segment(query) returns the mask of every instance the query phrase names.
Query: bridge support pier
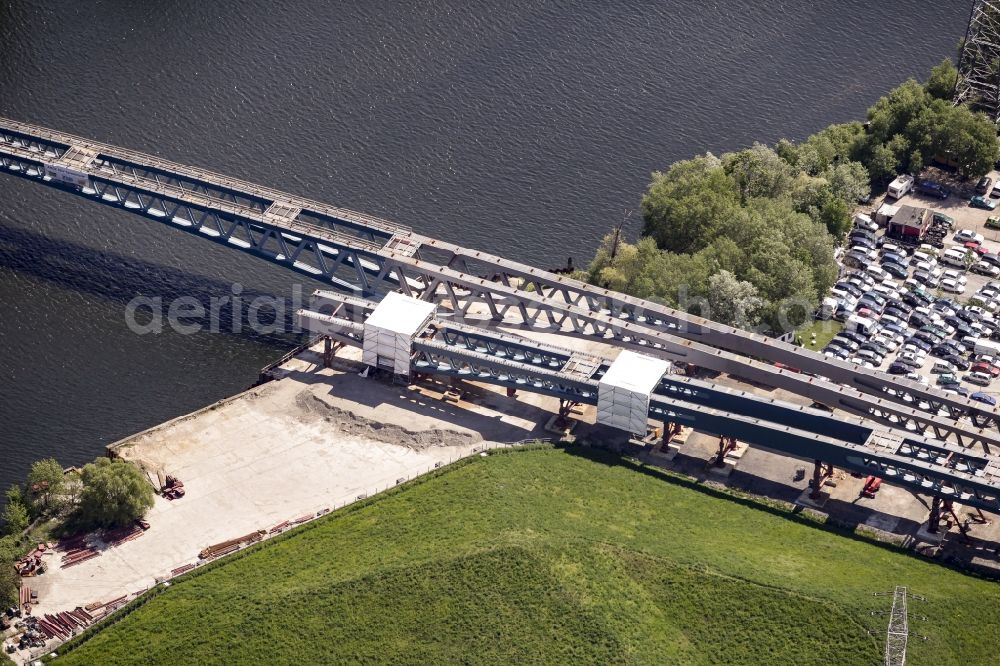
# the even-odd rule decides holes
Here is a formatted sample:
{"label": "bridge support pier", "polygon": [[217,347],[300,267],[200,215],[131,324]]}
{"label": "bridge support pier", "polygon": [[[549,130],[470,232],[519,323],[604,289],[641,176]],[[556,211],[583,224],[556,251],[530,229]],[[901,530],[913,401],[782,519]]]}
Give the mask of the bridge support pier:
{"label": "bridge support pier", "polygon": [[717,454],[713,462],[713,465],[720,468],[725,467],[726,463],[725,458],[726,454],[736,449],[737,445],[737,438],[724,436],[720,437]]}
{"label": "bridge support pier", "polygon": [[833,475],[833,468],[832,464],[825,464],[817,458],[814,462],[814,470],[812,480],[812,489],[809,496],[811,500],[818,500],[822,499],[822,494],[821,490],[825,480]]}
{"label": "bridge support pier", "polygon": [[932,500],[928,522],[927,532],[931,534],[937,534],[939,529],[940,520],[941,498],[936,496],[931,499]]}
{"label": "bridge support pier", "polygon": [[334,351],[333,340],[329,337],[324,337],[323,367],[328,369],[331,368]]}

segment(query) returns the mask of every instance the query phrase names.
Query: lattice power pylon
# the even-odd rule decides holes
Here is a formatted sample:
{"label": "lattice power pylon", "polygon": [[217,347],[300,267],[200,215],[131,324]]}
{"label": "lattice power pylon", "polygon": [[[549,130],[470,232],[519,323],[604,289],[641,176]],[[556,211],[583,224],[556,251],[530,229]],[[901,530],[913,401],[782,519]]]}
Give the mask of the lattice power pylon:
{"label": "lattice power pylon", "polygon": [[974,110],[986,112],[995,122],[1000,121],[1000,0],[974,0],[968,28],[960,57],[954,99],[955,104],[964,104]]}
{"label": "lattice power pylon", "polygon": [[893,600],[887,632],[884,662],[885,666],[904,666],[906,658],[906,649],[908,637],[907,588],[903,586],[895,586]]}

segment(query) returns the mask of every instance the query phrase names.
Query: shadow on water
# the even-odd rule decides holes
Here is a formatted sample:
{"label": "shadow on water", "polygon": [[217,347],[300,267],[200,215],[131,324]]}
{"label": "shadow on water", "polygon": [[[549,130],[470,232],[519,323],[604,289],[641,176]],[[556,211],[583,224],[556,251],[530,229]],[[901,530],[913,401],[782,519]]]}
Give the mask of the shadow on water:
{"label": "shadow on water", "polygon": [[[972,564],[971,557],[977,552],[991,549],[987,544],[972,542],[968,544],[970,552],[963,556],[952,554],[944,558],[932,560],[906,547],[880,540],[866,534],[853,531],[849,525],[841,525],[830,522],[822,523],[801,513],[800,506],[793,509],[769,503],[765,499],[743,494],[727,488],[718,488],[689,477],[643,463],[626,454],[620,454],[607,449],[594,446],[582,446],[575,444],[557,444],[557,448],[571,455],[610,467],[623,467],[673,485],[736,504],[818,530],[839,535],[848,539],[870,545],[924,562],[936,564],[967,575],[993,580],[1000,578],[1000,572]],[[991,544],[995,550],[997,544]]]}
{"label": "shadow on water", "polygon": [[[0,269],[39,279],[68,291],[85,293],[122,306],[124,316],[125,306],[137,296],[162,299],[163,326],[167,326],[167,309],[172,301],[181,297],[194,298],[209,314],[215,301],[219,333],[239,337],[272,347],[285,349],[302,341],[303,334],[295,329],[295,309],[305,306],[314,284],[302,284],[303,303],[297,303],[294,295],[287,297],[245,288],[238,290],[241,306],[234,327],[233,284],[116,253],[97,250],[64,240],[57,240],[29,231],[0,225]],[[145,323],[150,319],[150,308],[145,306],[137,312],[136,320]],[[251,317],[249,305],[257,298],[264,305]],[[208,322],[208,314],[200,320]]]}

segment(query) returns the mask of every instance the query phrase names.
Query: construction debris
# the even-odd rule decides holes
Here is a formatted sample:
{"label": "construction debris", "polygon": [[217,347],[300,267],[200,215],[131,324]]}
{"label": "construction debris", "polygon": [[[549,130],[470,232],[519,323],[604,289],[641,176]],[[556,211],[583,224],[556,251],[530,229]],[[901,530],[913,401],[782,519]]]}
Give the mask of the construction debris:
{"label": "construction debris", "polygon": [[64,553],[61,558],[61,564],[62,568],[74,566],[100,555],[100,553],[87,542],[88,535],[84,534],[71,537],[65,537],[58,542],[57,548]]}
{"label": "construction debris", "polygon": [[185,495],[184,483],[172,475],[167,475],[161,493],[163,497],[169,500],[177,500]]}
{"label": "construction debris", "polygon": [[200,559],[213,559],[237,551],[243,543],[251,544],[260,541],[267,533],[263,530],[258,530],[254,532],[244,536],[229,540],[204,548],[198,555]]}

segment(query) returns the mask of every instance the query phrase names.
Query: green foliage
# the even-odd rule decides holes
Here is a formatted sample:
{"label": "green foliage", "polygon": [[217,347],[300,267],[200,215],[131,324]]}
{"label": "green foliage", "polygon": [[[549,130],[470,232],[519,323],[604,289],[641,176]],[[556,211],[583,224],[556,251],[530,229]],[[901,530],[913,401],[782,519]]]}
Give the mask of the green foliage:
{"label": "green foliage", "polygon": [[873,147],[867,161],[867,168],[874,181],[884,184],[892,180],[899,171],[901,163],[894,150],[888,144],[881,144]]}
{"label": "green foliage", "polygon": [[693,253],[704,247],[715,235],[720,220],[729,215],[738,205],[739,199],[731,180],[723,169],[719,159],[708,154],[675,163],[665,172],[656,172],[641,204],[644,220],[643,235],[652,236],[659,248],[676,252]]}
{"label": "green foliage", "polygon": [[98,458],[95,462],[85,465],[82,471],[82,488],[77,518],[83,525],[98,527],[111,527],[124,525],[140,517],[153,506],[154,500],[153,490],[137,467],[127,462],[105,458]]}
{"label": "green foliage", "polygon": [[736,327],[747,328],[754,326],[759,322],[761,310],[765,303],[763,299],[759,297],[756,287],[749,282],[739,280],[727,270],[721,270],[709,278],[709,287],[707,295],[707,299],[711,309],[711,316],[713,320]]}
{"label": "green foliage", "polygon": [[746,500],[599,451],[542,449],[477,459],[363,506],[340,511],[243,557],[180,580],[133,613],[58,660],[62,664],[425,663],[842,664],[880,663],[881,638],[868,636],[868,628],[884,633],[884,619],[868,615],[873,608],[889,608],[871,597],[873,589],[902,584],[927,596],[933,611],[919,629],[930,640],[910,642],[908,664],[993,664],[1000,621],[1000,586],[885,547],[826,530],[793,511]]}
{"label": "green foliage", "polygon": [[870,181],[870,176],[866,167],[858,161],[843,161],[827,167],[822,174],[823,179],[829,184],[830,193],[835,198],[849,206],[853,206],[860,200],[871,194]]}
{"label": "green foliage", "polygon": [[863,124],[859,122],[834,124],[812,135],[794,150],[795,160],[791,161],[787,157],[792,155],[792,151],[786,147],[783,152],[777,151],[790,164],[811,175],[819,174],[831,166],[840,162],[858,160],[863,154],[867,139]]}
{"label": "green foliage", "polygon": [[965,106],[955,106],[941,99],[934,99],[906,128],[912,144],[924,157],[945,156],[955,161],[962,176],[977,176],[989,171],[1000,156],[995,125],[985,114],[972,112]]}
{"label": "green foliage", "polygon": [[945,58],[940,64],[932,69],[929,77],[924,87],[927,93],[934,98],[950,101],[952,98],[958,76],[957,68],[951,58]]}
{"label": "green foliage", "polygon": [[722,164],[725,171],[734,182],[744,205],[749,199],[758,197],[775,198],[781,197],[788,193],[794,174],[792,167],[773,150],[759,143],[755,143],[751,148],[734,153],[729,153],[722,156]]}
{"label": "green foliage", "polygon": [[65,486],[63,467],[55,458],[46,458],[33,463],[27,479],[27,494],[29,498],[31,507],[37,515],[45,514],[58,506],[58,498]]}
{"label": "green foliage", "polygon": [[14,563],[23,554],[23,548],[15,536],[9,535],[0,538],[0,609],[4,609],[17,603],[20,584],[20,578],[15,571]]}
{"label": "green foliage", "polygon": [[29,514],[26,506],[20,502],[8,502],[4,510],[3,518],[7,534],[15,535],[19,535],[28,527],[30,520]]}
{"label": "green foliage", "polygon": [[931,98],[914,79],[909,79],[876,102],[868,111],[870,142],[875,145],[887,144],[897,136],[904,135],[908,126],[926,107]]}

